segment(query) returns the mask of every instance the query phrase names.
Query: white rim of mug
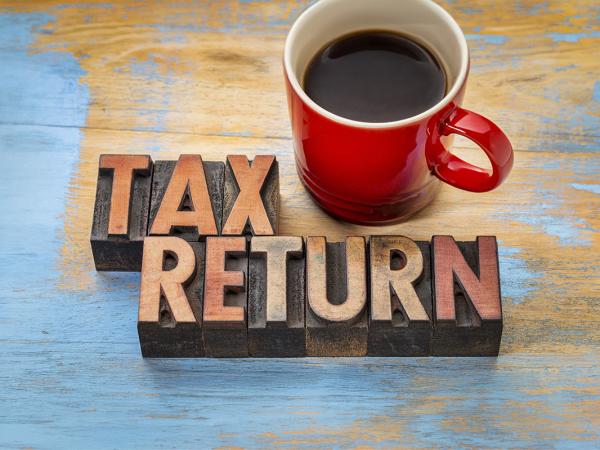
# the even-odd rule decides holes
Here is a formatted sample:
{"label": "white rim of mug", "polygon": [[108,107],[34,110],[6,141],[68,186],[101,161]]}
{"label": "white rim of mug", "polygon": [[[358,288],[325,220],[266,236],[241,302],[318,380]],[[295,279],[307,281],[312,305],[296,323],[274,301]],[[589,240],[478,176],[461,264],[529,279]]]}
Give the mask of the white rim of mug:
{"label": "white rim of mug", "polygon": [[440,111],[445,107],[455,98],[465,81],[467,74],[469,61],[468,50],[466,39],[459,25],[447,11],[432,0],[421,0],[422,2],[431,4],[441,15],[458,38],[461,52],[461,64],[460,71],[452,87],[440,102],[420,114],[392,122],[365,122],[349,119],[335,114],[321,107],[308,96],[301,86],[292,68],[290,47],[297,38],[299,24],[312,14],[316,13],[319,8],[330,0],[319,0],[301,13],[292,26],[286,38],[284,49],[284,68],[291,86],[304,103],[323,116],[331,120],[344,125],[362,128],[377,129],[382,129],[403,126],[413,124]]}

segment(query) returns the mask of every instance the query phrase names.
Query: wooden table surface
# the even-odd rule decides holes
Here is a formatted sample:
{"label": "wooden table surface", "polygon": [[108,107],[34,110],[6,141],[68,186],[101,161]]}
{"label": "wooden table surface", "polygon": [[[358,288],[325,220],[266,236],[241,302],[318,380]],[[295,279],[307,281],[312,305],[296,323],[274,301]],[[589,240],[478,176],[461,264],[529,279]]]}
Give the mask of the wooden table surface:
{"label": "wooden table surface", "polygon": [[[346,447],[600,447],[600,8],[595,0],[547,1],[440,0],[466,32],[472,55],[472,71],[464,105],[495,120],[509,134],[516,151],[514,171],[506,183],[491,194],[471,194],[446,186],[435,203],[406,223],[382,228],[352,226],[329,218],[312,203],[295,174],[281,67],[282,48],[287,28],[307,3],[299,0],[179,1],[0,1],[0,448],[65,448]],[[350,234],[404,234],[421,240],[440,233],[472,240],[479,233],[499,236],[505,327],[500,358],[477,358],[238,360],[144,360],[140,355],[136,326],[139,274],[95,273],[90,250],[89,237],[99,153],[150,153],[155,158],[175,158],[181,153],[200,153],[206,158],[223,160],[227,153],[276,154],[281,163],[282,234],[323,234],[335,239]],[[483,159],[467,140],[456,140],[457,152],[477,162]]]}

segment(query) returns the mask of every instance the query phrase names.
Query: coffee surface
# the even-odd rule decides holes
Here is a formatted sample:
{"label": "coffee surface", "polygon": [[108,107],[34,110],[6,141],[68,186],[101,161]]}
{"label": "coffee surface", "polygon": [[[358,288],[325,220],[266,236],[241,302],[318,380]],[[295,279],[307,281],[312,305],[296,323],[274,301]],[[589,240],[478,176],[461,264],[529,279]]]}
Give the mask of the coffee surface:
{"label": "coffee surface", "polygon": [[366,31],[341,37],[324,47],[313,59],[310,63],[304,79],[304,88],[309,97],[324,109],[342,117],[364,122],[391,122],[418,115],[436,104],[444,97],[446,89],[446,79],[444,71],[436,59],[426,48],[404,36],[392,32],[378,31]]}

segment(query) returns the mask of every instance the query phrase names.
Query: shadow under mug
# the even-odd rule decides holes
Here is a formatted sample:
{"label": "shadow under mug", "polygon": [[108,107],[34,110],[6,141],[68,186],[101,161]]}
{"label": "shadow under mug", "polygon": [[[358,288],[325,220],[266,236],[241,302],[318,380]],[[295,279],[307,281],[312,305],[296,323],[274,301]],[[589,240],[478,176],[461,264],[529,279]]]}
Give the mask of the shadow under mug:
{"label": "shadow under mug", "polygon": [[[430,0],[321,0],[304,11],[293,25],[287,37],[284,52],[284,68],[297,169],[301,180],[320,206],[331,214],[349,222],[368,224],[383,224],[399,221],[413,214],[428,204],[439,190],[440,180],[459,188],[475,192],[489,191],[500,185],[510,172],[513,162],[513,149],[508,139],[498,126],[478,114],[461,108],[469,69],[469,55],[465,37],[457,23],[446,11]],[[418,115],[398,121],[382,123],[361,122],[340,117],[322,108],[309,98],[303,89],[301,81],[312,58],[328,43],[345,34],[372,29],[401,32],[435,52],[443,65],[447,78],[448,92],[439,103]],[[491,161],[491,172],[468,163],[449,152],[452,133],[464,136],[479,145]]]}

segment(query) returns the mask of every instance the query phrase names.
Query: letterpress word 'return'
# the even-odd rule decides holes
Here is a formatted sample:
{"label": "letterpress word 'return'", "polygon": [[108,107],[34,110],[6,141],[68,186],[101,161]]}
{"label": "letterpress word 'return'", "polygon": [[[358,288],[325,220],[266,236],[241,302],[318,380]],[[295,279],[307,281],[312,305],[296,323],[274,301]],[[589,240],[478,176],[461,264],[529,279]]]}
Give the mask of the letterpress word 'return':
{"label": "letterpress word 'return'", "polygon": [[138,331],[143,357],[290,357],[317,356],[495,356],[499,351],[502,332],[502,312],[496,238],[482,235],[473,242],[456,242],[452,236],[434,236],[431,241],[415,241],[403,236],[349,236],[342,242],[330,242],[324,237],[275,236],[278,229],[279,192],[278,165],[274,156],[256,156],[252,162],[244,156],[229,156],[226,163],[205,161],[198,155],[182,155],[178,161],[152,161],[149,156],[125,155],[102,155],[100,161],[91,243],[97,270],[141,271]]}

